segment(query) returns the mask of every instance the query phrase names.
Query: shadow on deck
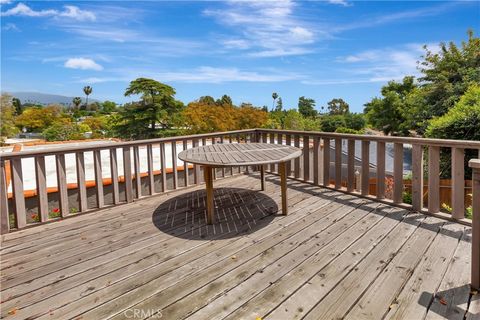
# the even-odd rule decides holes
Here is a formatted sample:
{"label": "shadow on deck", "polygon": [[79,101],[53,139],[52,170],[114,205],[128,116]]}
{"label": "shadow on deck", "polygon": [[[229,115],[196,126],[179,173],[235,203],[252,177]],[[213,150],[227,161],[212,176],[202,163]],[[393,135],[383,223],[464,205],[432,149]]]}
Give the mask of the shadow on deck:
{"label": "shadow on deck", "polygon": [[6,235],[2,243],[2,317],[9,319],[39,318],[43,319],[138,319],[143,318],[184,319],[338,319],[419,319],[442,318],[451,319],[478,318],[479,303],[478,295],[472,297],[469,286],[470,262],[470,228],[461,225],[338,192],[295,181],[289,181],[289,216],[279,215],[280,191],[277,176],[268,176],[266,192],[259,192],[259,180],[256,174],[215,181],[215,201],[217,221],[213,226],[205,225],[204,186],[185,189],[36,228]]}

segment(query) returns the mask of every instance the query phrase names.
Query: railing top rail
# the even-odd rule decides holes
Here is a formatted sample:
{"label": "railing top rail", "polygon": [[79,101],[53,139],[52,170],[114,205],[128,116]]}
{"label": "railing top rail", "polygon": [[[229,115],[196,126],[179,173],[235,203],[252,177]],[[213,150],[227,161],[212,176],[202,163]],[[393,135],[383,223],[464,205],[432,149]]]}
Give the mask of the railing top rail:
{"label": "railing top rail", "polygon": [[333,139],[337,138],[357,140],[374,141],[379,141],[389,143],[421,144],[421,145],[445,147],[453,147],[469,149],[480,149],[480,141],[462,140],[437,139],[425,138],[404,137],[390,136],[381,136],[367,135],[349,134],[325,132],[313,131],[280,130],[276,129],[255,129],[259,132],[267,132],[287,134],[315,136],[325,138],[329,138]]}
{"label": "railing top rail", "polygon": [[108,143],[97,145],[83,146],[50,148],[43,150],[36,150],[15,152],[0,154],[0,158],[4,160],[37,156],[43,156],[79,152],[85,152],[105,149],[138,146],[163,142],[180,141],[192,139],[199,139],[213,137],[221,135],[233,135],[258,132],[261,133],[276,133],[297,135],[335,139],[336,138],[348,139],[364,141],[374,141],[390,143],[419,144],[429,146],[448,147],[452,147],[468,149],[480,149],[480,141],[459,140],[439,139],[387,136],[362,135],[312,131],[285,130],[256,128],[258,129],[250,129],[211,133],[180,136],[140,140]]}
{"label": "railing top rail", "polygon": [[85,152],[115,148],[138,146],[158,143],[165,142],[180,141],[213,137],[221,135],[227,135],[251,133],[255,132],[255,129],[246,129],[244,130],[240,130],[191,135],[170,137],[150,139],[139,140],[120,142],[115,142],[96,145],[85,146],[65,147],[65,146],[46,149],[44,150],[38,150],[22,151],[0,154],[0,158],[4,160],[8,160],[16,158],[22,158],[38,156],[45,156],[50,155],[71,153],[80,152]]}

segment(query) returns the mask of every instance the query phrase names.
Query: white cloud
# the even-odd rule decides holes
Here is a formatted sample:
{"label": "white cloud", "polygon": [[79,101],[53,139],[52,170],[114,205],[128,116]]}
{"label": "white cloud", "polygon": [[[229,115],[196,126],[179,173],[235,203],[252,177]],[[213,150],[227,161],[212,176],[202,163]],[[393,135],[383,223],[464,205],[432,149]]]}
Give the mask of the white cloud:
{"label": "white cloud", "polygon": [[[419,76],[420,72],[417,68],[417,61],[421,60],[421,56],[425,53],[423,45],[411,43],[400,46],[369,50],[363,51],[356,54],[337,58],[337,62],[349,65],[344,71],[351,78],[353,74],[364,82],[385,82],[391,80],[398,80],[408,75]],[[433,52],[438,51],[438,45],[430,44],[426,46]],[[353,81],[357,81],[355,77]]]}
{"label": "white cloud", "polygon": [[15,31],[19,32],[20,30],[15,24],[11,23],[7,23],[3,28],[2,26],[2,30],[9,31]]}
{"label": "white cloud", "polygon": [[143,77],[152,78],[162,82],[198,83],[213,83],[236,82],[279,82],[302,79],[303,75],[281,72],[274,70],[267,70],[263,73],[256,71],[251,71],[241,70],[237,68],[221,67],[203,66],[186,70],[155,72],[147,70],[142,71],[137,69],[130,69],[116,70],[118,76],[96,77],[92,77],[75,81],[81,83],[86,83],[121,82],[127,82],[139,77]]}
{"label": "white cloud", "polygon": [[279,82],[298,79],[300,75],[274,72],[263,73],[259,73],[255,71],[243,71],[236,68],[217,68],[213,67],[204,66],[188,71],[158,73],[156,76],[160,81],[185,82],[216,83],[229,82]]}
{"label": "white cloud", "polygon": [[226,49],[236,49],[251,50],[249,56],[262,57],[267,57],[303,54],[313,51],[311,49],[307,49],[308,45],[313,44],[317,36],[311,27],[306,23],[294,15],[295,3],[288,0],[282,1],[229,1],[225,9],[205,10],[203,14],[214,18],[220,23],[234,30],[235,35],[221,41]]}
{"label": "white cloud", "polygon": [[103,70],[103,67],[95,62],[94,60],[86,58],[70,58],[64,63],[64,67],[69,68],[75,69],[90,70],[94,70],[98,71]]}
{"label": "white cloud", "polygon": [[60,11],[52,9],[48,9],[36,11],[26,5],[22,3],[18,3],[15,7],[1,13],[2,16],[17,16],[40,17],[53,17],[68,18],[79,21],[93,21],[97,18],[94,13],[89,11],[79,9],[78,7],[69,5],[64,6],[64,10]]}
{"label": "white cloud", "polygon": [[64,5],[65,10],[59,13],[58,16],[63,17],[65,17],[80,21],[95,21],[96,17],[94,13],[89,11],[79,9],[78,7],[69,5]]}
{"label": "white cloud", "polygon": [[0,4],[5,5],[5,4],[9,4],[13,1],[11,0],[0,0]]}
{"label": "white cloud", "polygon": [[351,3],[350,3],[345,0],[328,0],[328,3],[337,5],[346,6],[344,7],[348,6],[351,6]]}
{"label": "white cloud", "polygon": [[52,16],[57,14],[59,13],[55,10],[50,10],[52,9],[45,10],[35,11],[26,5],[22,3],[18,3],[17,6],[6,11],[1,14],[3,16],[24,16],[35,17]]}

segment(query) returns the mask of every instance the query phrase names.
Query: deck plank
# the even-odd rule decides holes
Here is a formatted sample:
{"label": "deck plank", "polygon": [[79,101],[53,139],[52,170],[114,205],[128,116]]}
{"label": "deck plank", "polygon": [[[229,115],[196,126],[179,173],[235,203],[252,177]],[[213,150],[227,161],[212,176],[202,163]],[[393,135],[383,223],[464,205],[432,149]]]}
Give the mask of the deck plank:
{"label": "deck plank", "polygon": [[449,234],[443,232],[439,234],[429,249],[422,258],[421,262],[415,269],[409,280],[395,299],[395,303],[391,307],[386,315],[385,319],[404,319],[417,318],[421,319],[425,317],[432,301],[444,276],[446,270],[452,258],[463,232],[463,226],[456,224],[446,224],[444,228],[452,232]]}
{"label": "deck plank", "polygon": [[[399,291],[411,277],[413,271],[420,262],[425,252],[433,242],[439,230],[438,224],[445,223],[438,219],[429,218],[429,223],[424,222],[423,227],[418,229],[414,236],[419,239],[415,245],[403,247],[378,278],[372,284],[344,319],[382,319],[394,303]],[[440,238],[449,231],[444,229],[440,229]]]}

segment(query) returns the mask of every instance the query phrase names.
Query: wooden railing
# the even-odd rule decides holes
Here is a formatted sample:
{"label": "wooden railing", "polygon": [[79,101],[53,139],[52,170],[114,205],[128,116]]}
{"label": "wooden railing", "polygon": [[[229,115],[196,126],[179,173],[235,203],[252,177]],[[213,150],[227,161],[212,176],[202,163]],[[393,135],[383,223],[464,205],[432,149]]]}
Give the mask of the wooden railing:
{"label": "wooden railing", "polygon": [[[287,174],[292,178],[317,185],[375,199],[379,201],[454,220],[470,225],[472,221],[465,219],[465,169],[464,160],[465,150],[480,150],[480,141],[466,141],[380,136],[260,129],[247,130],[104,144],[81,147],[52,148],[39,151],[27,151],[4,154],[0,159],[0,220],[2,233],[67,217],[111,205],[131,202],[139,198],[201,183],[202,177],[199,166],[177,166],[177,153],[183,149],[207,143],[258,142],[287,144],[303,148],[303,156],[287,164]],[[440,148],[451,150],[452,206],[451,214],[442,212],[439,198],[440,182]],[[35,222],[28,215],[25,203],[23,174],[27,171],[35,171],[35,191],[38,211]],[[412,150],[411,195],[411,204],[404,203],[404,149],[407,145]],[[55,192],[58,204],[55,216],[51,216],[52,211],[51,188],[47,188],[46,160],[55,163],[57,186]],[[93,163],[94,181],[87,186],[85,173],[86,157],[87,152]],[[234,169],[219,169],[214,173],[219,177],[223,177],[249,169]],[[67,167],[76,172],[76,184],[72,186],[67,183]],[[387,148],[392,154],[392,171],[387,173],[386,166]],[[377,182],[375,195],[369,194],[369,180],[375,177]],[[424,192],[424,167],[428,170],[428,192]],[[154,153],[158,159],[160,171],[154,172]],[[104,169],[110,172],[109,184],[105,184]],[[32,167],[21,164],[26,159],[34,159]],[[269,172],[277,172],[277,165],[269,165]],[[102,158],[109,159],[108,166],[102,164]],[[167,168],[167,152],[171,165]],[[424,209],[424,197],[429,199]],[[424,156],[429,163],[424,166]],[[142,151],[147,157],[139,157]],[[375,154],[369,151],[375,147]]]}
{"label": "wooden railing", "polygon": [[[260,141],[300,146],[303,148],[303,156],[295,161],[287,168],[289,176],[306,182],[355,194],[361,196],[374,198],[381,201],[445,218],[450,218],[466,224],[471,224],[465,218],[465,165],[464,160],[465,150],[474,150],[480,154],[480,141],[469,141],[400,137],[362,135],[316,132],[257,129]],[[452,207],[451,214],[441,212],[441,205],[439,197],[440,187],[440,148],[451,150]],[[403,183],[404,173],[404,149],[406,145],[411,146],[412,160],[411,176],[412,184],[411,204],[403,203],[404,187]],[[386,176],[386,147],[387,143],[393,152],[392,158],[393,168],[390,179]],[[372,177],[377,178],[376,195],[369,195],[369,181]],[[424,174],[428,180],[428,192],[424,194]],[[376,150],[373,160],[370,150],[373,144]],[[356,149],[356,141],[361,145],[360,152],[355,153]],[[424,196],[428,197],[428,205],[424,208]],[[387,187],[391,187],[391,195],[387,196]],[[428,163],[424,164],[424,158],[428,159]],[[346,187],[341,186],[346,179]],[[274,172],[275,168],[269,168]],[[343,143],[346,147],[342,148]]]}
{"label": "wooden railing", "polygon": [[[25,151],[3,154],[0,159],[0,225],[2,234],[27,227],[40,224],[108,206],[131,202],[135,199],[201,183],[202,177],[199,166],[184,165],[180,175],[177,164],[177,153],[189,147],[214,143],[230,143],[251,142],[255,137],[255,130],[236,131],[164,138],[76,147],[49,148],[39,151]],[[35,191],[37,203],[34,222],[27,211],[23,176],[28,171],[35,171]],[[52,206],[49,196],[53,188],[47,188],[46,160],[55,162],[57,187],[53,190],[59,206]],[[89,189],[86,182],[86,163],[86,153],[93,153],[94,182]],[[215,173],[217,177],[223,177],[239,173],[249,168],[218,169]],[[72,186],[67,184],[67,166],[76,171],[76,184]],[[159,153],[160,170],[155,174],[153,160],[155,151]],[[146,172],[141,170],[142,163],[140,152],[145,154],[143,166],[147,168]],[[102,164],[102,157],[110,157],[108,166]],[[105,179],[104,172],[106,166],[110,173],[110,179]],[[105,180],[109,180],[110,191],[104,190]],[[167,152],[171,157],[171,166],[167,169]],[[21,163],[27,160],[34,165],[27,167]],[[92,190],[94,189],[94,203],[90,202]],[[108,196],[111,200],[108,205],[105,200]],[[66,164],[66,155],[70,160]],[[123,176],[119,174],[123,167]],[[123,164],[120,168],[119,159]],[[166,146],[172,150],[166,151]],[[72,189],[76,193],[72,196]]]}

